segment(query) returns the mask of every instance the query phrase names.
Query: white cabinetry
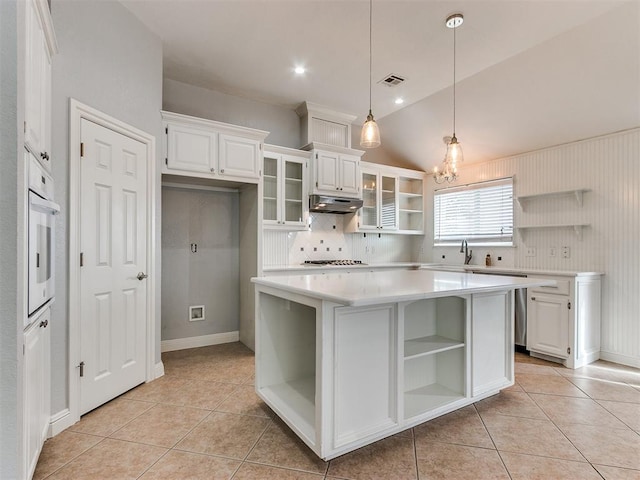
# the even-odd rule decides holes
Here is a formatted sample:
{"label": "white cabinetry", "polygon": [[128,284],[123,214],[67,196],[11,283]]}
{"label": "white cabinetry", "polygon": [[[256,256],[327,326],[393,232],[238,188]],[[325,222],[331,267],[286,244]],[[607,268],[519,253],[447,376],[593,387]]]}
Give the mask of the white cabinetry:
{"label": "white cabinetry", "polygon": [[313,172],[314,176],[311,191],[315,194],[354,198],[360,198],[361,190],[360,158],[364,152],[345,148],[331,147],[333,146],[312,143],[306,146],[312,150]]}
{"label": "white cabinetry", "polygon": [[307,179],[309,152],[305,152],[276,146],[266,146],[264,155],[263,174],[263,224],[265,228],[276,228],[290,230],[300,230],[307,229],[308,208],[307,193]]}
{"label": "white cabinetry", "polygon": [[398,226],[398,208],[397,204],[398,186],[398,179],[397,175],[384,173],[368,167],[362,167],[362,186],[363,206],[357,214],[359,231],[374,230],[397,230]]}
{"label": "white cabinetry", "polygon": [[268,132],[167,112],[162,112],[165,130],[167,136],[165,164],[162,173],[207,178],[216,178],[233,181],[257,183],[259,179],[262,160],[262,143]]}
{"label": "white cabinetry", "polygon": [[32,478],[43,443],[46,438],[50,420],[50,309],[47,308],[33,320],[32,324],[24,332],[24,438],[25,472],[26,478]]}
{"label": "white cabinetry", "polygon": [[24,125],[25,145],[44,166],[50,170],[51,140],[51,58],[57,51],[57,45],[53,31],[49,9],[46,0],[28,0],[25,5],[25,96]]}
{"label": "white cabinetry", "polygon": [[536,287],[528,290],[527,309],[527,347],[532,356],[551,357],[560,361],[569,368],[578,368],[598,359],[600,348],[601,282],[599,274],[583,274],[575,276],[550,276],[528,275],[528,277],[551,279],[556,281],[556,286]]}
{"label": "white cabinetry", "polygon": [[361,162],[363,207],[355,214],[347,216],[346,231],[351,233],[373,231],[389,233],[416,234],[424,234],[424,173],[410,170],[365,162]]}

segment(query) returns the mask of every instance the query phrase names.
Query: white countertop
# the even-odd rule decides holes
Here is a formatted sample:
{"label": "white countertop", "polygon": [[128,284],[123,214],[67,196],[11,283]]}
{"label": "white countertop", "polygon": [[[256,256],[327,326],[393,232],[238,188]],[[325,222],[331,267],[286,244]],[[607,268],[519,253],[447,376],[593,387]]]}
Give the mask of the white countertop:
{"label": "white countertop", "polygon": [[598,276],[603,274],[599,272],[569,271],[558,270],[523,268],[495,266],[487,267],[483,265],[446,264],[436,263],[402,262],[389,262],[387,263],[379,263],[337,266],[338,265],[300,265],[272,266],[263,268],[263,272],[266,274],[273,272],[297,272],[301,271],[312,272],[315,270],[330,271],[370,269],[384,268],[411,269],[423,268],[422,269],[450,271],[452,269],[463,271],[470,271],[482,273],[509,274],[515,274],[565,276]]}
{"label": "white countertop", "polygon": [[546,285],[554,285],[553,281],[537,279],[502,276],[493,276],[431,270],[393,270],[378,272],[363,272],[293,275],[270,277],[256,277],[251,280],[256,284],[350,306],[372,305],[430,298],[523,288]]}

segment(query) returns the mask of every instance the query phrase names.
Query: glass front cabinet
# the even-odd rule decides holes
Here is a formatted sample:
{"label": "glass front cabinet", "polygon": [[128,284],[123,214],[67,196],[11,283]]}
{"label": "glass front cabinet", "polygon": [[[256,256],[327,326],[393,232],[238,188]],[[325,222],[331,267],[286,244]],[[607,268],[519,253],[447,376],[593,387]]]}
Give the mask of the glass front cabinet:
{"label": "glass front cabinet", "polygon": [[266,146],[264,154],[263,175],[263,224],[265,228],[273,228],[293,230],[307,229],[308,214],[307,185],[309,153],[281,147]]}

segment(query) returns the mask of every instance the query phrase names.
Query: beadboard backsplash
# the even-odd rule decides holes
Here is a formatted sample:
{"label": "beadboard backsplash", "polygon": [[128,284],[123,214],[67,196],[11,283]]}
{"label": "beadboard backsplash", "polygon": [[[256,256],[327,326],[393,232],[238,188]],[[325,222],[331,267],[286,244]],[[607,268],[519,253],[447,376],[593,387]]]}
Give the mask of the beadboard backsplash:
{"label": "beadboard backsplash", "polygon": [[[540,228],[514,234],[514,248],[473,248],[473,264],[484,264],[485,255],[490,252],[494,265],[539,269],[603,272],[601,358],[640,367],[640,129],[622,132],[479,164],[463,165],[457,185],[514,175],[514,197],[584,189],[582,206],[573,195],[542,197],[527,200],[522,206],[514,200],[514,226],[536,225],[587,224],[582,230],[582,238],[578,237],[572,228]],[[429,181],[426,209],[428,213],[427,228],[424,240],[414,253],[414,259],[438,262],[463,263],[462,255],[457,248],[433,247],[433,189],[442,187]],[[569,247],[569,258],[562,257],[562,247]],[[529,248],[535,248],[535,256],[526,256]]]}
{"label": "beadboard backsplash", "polygon": [[263,235],[263,262],[265,267],[298,265],[308,260],[347,259],[359,260],[365,263],[377,263],[411,261],[412,253],[411,237],[400,235],[369,233],[371,234],[355,234],[343,233],[344,216],[340,215],[315,213],[310,215],[311,219],[311,225],[309,230],[302,231],[286,232],[275,230],[264,230]]}

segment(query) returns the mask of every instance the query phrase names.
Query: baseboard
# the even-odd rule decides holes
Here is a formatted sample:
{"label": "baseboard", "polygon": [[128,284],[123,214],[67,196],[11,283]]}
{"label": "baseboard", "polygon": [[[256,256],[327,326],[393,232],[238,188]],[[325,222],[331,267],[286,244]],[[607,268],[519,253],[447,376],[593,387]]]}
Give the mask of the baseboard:
{"label": "baseboard", "polygon": [[52,438],[71,426],[76,422],[73,419],[70,411],[67,407],[66,409],[62,410],[51,417],[48,432],[48,438]]}
{"label": "baseboard", "polygon": [[161,341],[161,352],[166,352],[201,347],[225,343],[238,342],[239,340],[239,331],[232,331],[234,332],[229,332],[192,337],[178,339],[166,340]]}
{"label": "baseboard", "polygon": [[164,365],[162,361],[155,363],[154,374],[154,379],[160,378],[160,377],[164,376],[165,372],[164,369]]}
{"label": "baseboard", "polygon": [[600,351],[600,359],[620,364],[637,368],[640,368],[640,358],[608,352]]}

